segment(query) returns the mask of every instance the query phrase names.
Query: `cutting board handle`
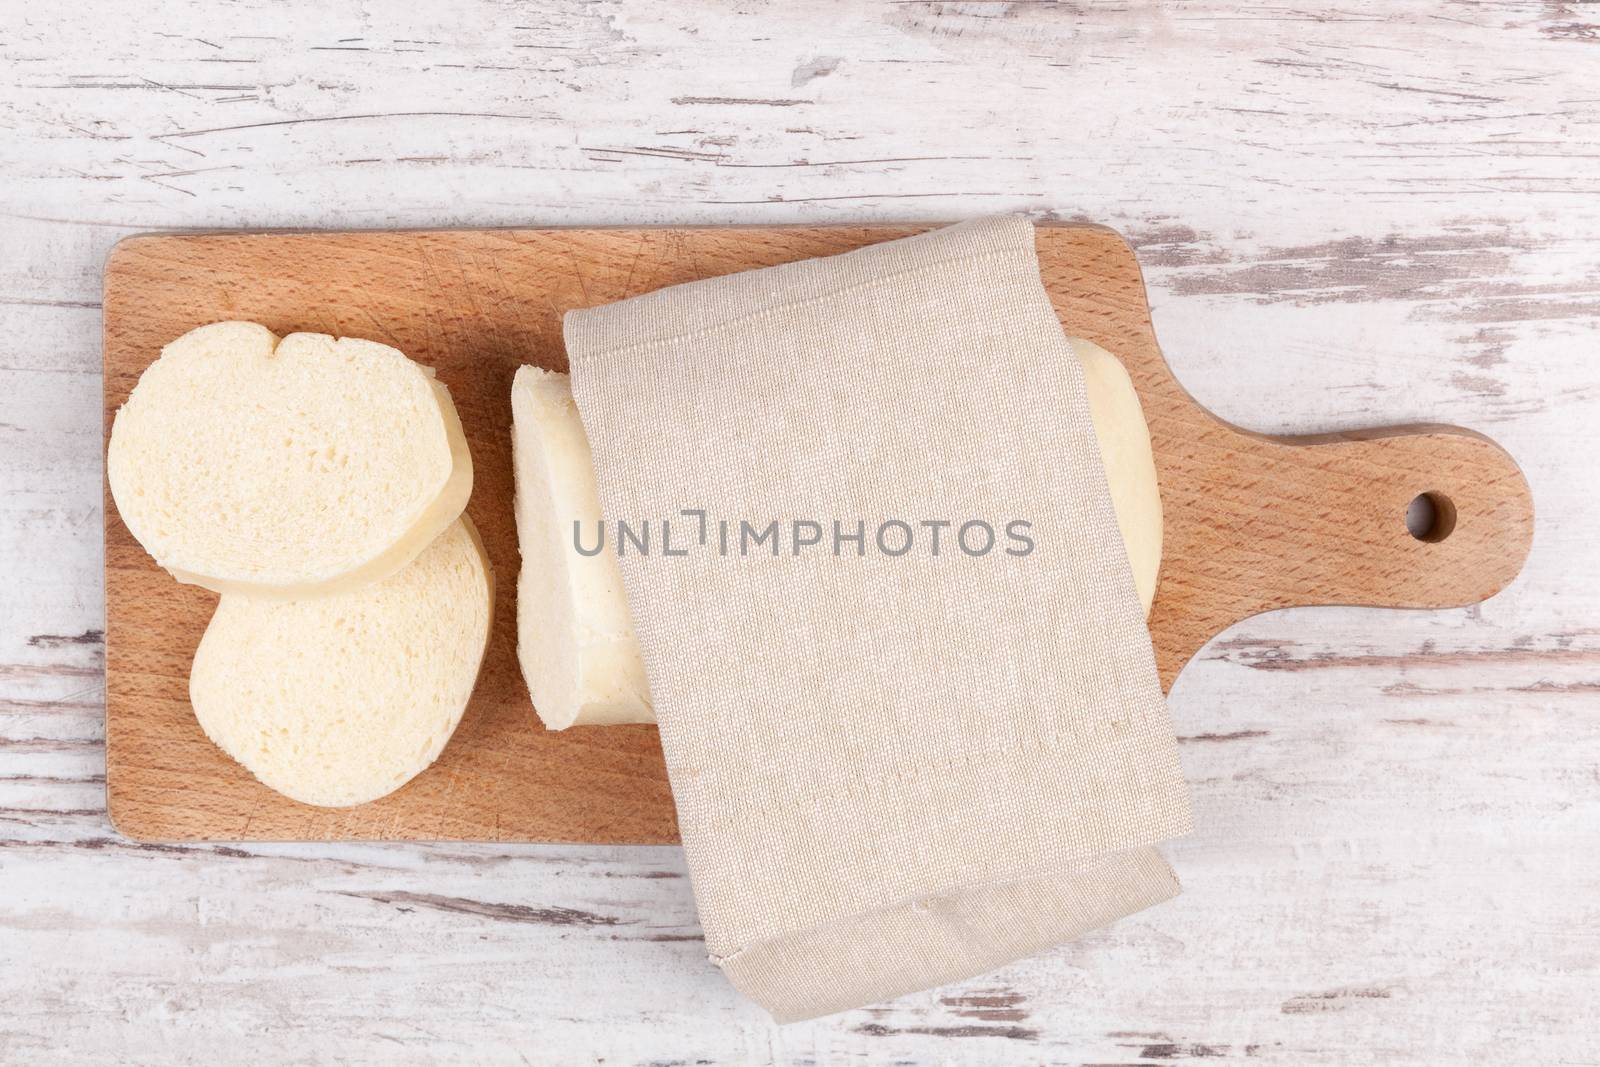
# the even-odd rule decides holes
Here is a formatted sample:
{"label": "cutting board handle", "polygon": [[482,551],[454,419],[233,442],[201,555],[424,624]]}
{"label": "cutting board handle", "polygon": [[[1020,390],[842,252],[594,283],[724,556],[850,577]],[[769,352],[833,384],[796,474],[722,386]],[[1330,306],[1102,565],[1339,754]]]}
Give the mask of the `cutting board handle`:
{"label": "cutting board handle", "polygon": [[[1517,576],[1530,550],[1534,528],[1532,499],[1526,479],[1510,454],[1482,434],[1452,426],[1420,425],[1304,437],[1272,437],[1217,422],[1203,480],[1180,464],[1163,469],[1163,498],[1198,516],[1168,540],[1152,629],[1160,628],[1164,612],[1186,620],[1158,652],[1167,682],[1208,637],[1253,614],[1290,606],[1337,605],[1438,609],[1471,605],[1493,596]],[[1407,523],[1408,509],[1432,514],[1430,521]]]}
{"label": "cutting board handle", "polygon": [[1373,431],[1295,438],[1272,438],[1247,466],[1261,478],[1264,491],[1258,516],[1267,520],[1252,530],[1241,530],[1241,544],[1276,540],[1281,546],[1277,564],[1261,570],[1257,593],[1273,602],[1344,604],[1405,608],[1447,608],[1475,604],[1497,593],[1517,576],[1531,548],[1534,509],[1527,481],[1511,456],[1488,437],[1459,427],[1420,425]]}

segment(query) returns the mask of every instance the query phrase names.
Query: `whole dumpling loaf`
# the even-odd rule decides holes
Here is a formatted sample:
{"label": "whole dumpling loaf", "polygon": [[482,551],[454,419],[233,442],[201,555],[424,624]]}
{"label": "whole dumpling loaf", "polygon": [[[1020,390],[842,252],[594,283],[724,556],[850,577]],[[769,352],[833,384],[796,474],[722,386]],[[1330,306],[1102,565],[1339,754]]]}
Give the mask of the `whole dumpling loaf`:
{"label": "whole dumpling loaf", "polygon": [[[589,442],[566,375],[524,365],[513,378],[512,397],[516,517],[522,562],[518,583],[518,656],[536,711],[548,729],[655,721],[654,706],[616,555],[607,551],[588,557],[573,551],[574,526],[594,537],[602,518]],[[1127,371],[1115,355],[1084,339],[1067,339],[1083,367],[1090,412],[1135,587],[1147,617],[1153,603],[1161,560],[1163,528],[1162,508],[1151,440],[1137,391]]]}
{"label": "whole dumpling loaf", "polygon": [[628,607],[617,557],[609,551],[586,557],[572,550],[574,523],[593,533],[600,523],[600,507],[590,448],[566,375],[524,365],[514,375],[512,393],[515,508],[522,565],[518,580],[518,655],[536,711],[548,729],[655,721],[646,675]]}
{"label": "whole dumpling loaf", "polygon": [[135,539],[176,578],[221,592],[282,597],[318,596],[354,589],[394,574],[419,555],[462,511],[473,486],[470,454],[450,395],[429,369],[380,343],[304,332],[280,338],[254,322],[224,322],[196,328],[169,344],[142,376],[115,418],[107,458],[107,478],[119,512]]}
{"label": "whole dumpling loaf", "polygon": [[372,801],[397,789],[436,760],[463,715],[488,645],[493,605],[491,572],[476,530],[465,516],[453,523],[409,565],[387,579],[344,594],[297,601],[224,594],[195,654],[190,680],[190,700],[206,736],[269,787],[303,803],[337,808]]}

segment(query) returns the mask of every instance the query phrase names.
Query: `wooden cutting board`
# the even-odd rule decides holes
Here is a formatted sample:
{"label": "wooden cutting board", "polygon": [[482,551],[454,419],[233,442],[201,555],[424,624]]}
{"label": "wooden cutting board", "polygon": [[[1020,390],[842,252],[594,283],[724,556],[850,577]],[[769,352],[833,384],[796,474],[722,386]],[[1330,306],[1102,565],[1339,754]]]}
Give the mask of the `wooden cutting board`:
{"label": "wooden cutting board", "polygon": [[[544,730],[534,715],[514,657],[517,553],[512,507],[509,386],[519,364],[566,369],[560,322],[566,309],[605,303],[681,282],[840,251],[917,232],[925,227],[853,226],[739,229],[546,230],[142,236],[119,243],[106,266],[104,308],[104,428],[161,346],[197,325],[224,319],[257,320],[280,334],[301,330],[378,339],[433,367],[452,391],[473,450],[476,483],[469,509],[493,560],[498,592],[494,639],[474,698],[441,760],[397,793],[357,809],[327,810],[300,805],[269,791],[205,740],[186,699],[190,660],[215,604],[214,594],[170,579],[131,538],[106,494],[107,788],[111,819],[129,837],[158,840],[424,839],[657,843],[676,841],[675,817],[654,726]],[[1073,225],[1038,230],[1043,277],[1066,330],[1117,353],[1137,384],[1154,442],[1166,523],[1162,571],[1150,627],[1165,687],[1208,639],[1243,618],[1279,607],[1332,604],[1438,608],[1475,604],[1516,576],[1530,546],[1533,522],[1528,486],[1512,459],[1486,437],[1453,427],[1423,426],[1301,438],[1269,437],[1227,425],[1196,404],[1173,377],[1156,343],[1136,256],[1110,229]],[[1430,493],[1440,516],[1427,540],[1411,536],[1405,520],[1408,503]]]}

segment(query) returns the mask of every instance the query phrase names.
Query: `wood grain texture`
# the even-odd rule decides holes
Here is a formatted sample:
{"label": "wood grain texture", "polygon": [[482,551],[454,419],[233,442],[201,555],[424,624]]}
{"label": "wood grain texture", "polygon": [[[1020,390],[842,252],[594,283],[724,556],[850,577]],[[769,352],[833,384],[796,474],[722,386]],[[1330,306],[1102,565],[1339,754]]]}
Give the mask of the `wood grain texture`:
{"label": "wood grain texture", "polygon": [[[41,1064],[214,1064],[231,1047],[280,1064],[746,1064],[1551,1064],[1591,1062],[1600,965],[1600,591],[1600,505],[1591,458],[1600,453],[1600,118],[1595,5],[1522,0],[1494,4],[1024,3],[452,3],[378,7],[349,0],[11,5],[0,20],[0,577],[0,1060]],[[1278,610],[1239,623],[1199,651],[1169,697],[1197,807],[1197,833],[1167,850],[1186,887],[1174,902],[981,979],[812,1023],[775,1029],[707,964],[676,847],[369,844],[136,845],[116,836],[105,815],[103,701],[101,275],[116,240],[146,230],[931,222],[1000,210],[1113,225],[1137,250],[1166,357],[1195,400],[1231,423],[1271,434],[1323,433],[1413,422],[1455,423],[1490,434],[1518,459],[1539,505],[1533,550],[1519,579],[1477,608],[1413,613],[1340,608]]]}
{"label": "wood grain texture", "polygon": [[[215,606],[215,596],[175,584],[137,545],[106,497],[107,796],[117,829],[139,840],[443,839],[651,844],[676,841],[676,822],[656,732],[650,725],[547,732],[534,716],[516,661],[516,533],[512,503],[509,394],[512,374],[524,363],[565,371],[561,314],[683,282],[847,250],[917,231],[906,227],[761,228],[140,236],[120,243],[107,264],[104,301],[105,428],[162,345],[198,325],[233,317],[262,322],[281,335],[301,330],[382,340],[430,366],[452,391],[475,458],[472,514],[500,580],[494,634],[474,698],[440,760],[394,794],[355,808],[318,810],[268,790],[204,738],[188,702],[188,663]],[[1164,687],[1217,632],[1272,608],[1334,604],[1442,608],[1475,604],[1501,590],[1519,572],[1531,542],[1533,517],[1527,485],[1513,460],[1484,436],[1444,426],[1296,440],[1245,433],[1209,415],[1181,389],[1156,344],[1135,253],[1109,228],[1059,224],[1037,230],[1042,279],[1066,331],[1101,343],[1129,367],[1147,413],[1163,496],[1166,544],[1150,629]],[[1433,542],[1412,536],[1404,520],[1408,502],[1425,491],[1449,501],[1455,519],[1447,536]]]}

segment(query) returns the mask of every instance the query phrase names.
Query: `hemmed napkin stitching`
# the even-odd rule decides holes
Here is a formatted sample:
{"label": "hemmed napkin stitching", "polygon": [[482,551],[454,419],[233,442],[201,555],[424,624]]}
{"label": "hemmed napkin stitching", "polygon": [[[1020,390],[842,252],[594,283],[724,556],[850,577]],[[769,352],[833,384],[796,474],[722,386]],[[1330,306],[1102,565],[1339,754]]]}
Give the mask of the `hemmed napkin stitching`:
{"label": "hemmed napkin stitching", "polygon": [[569,367],[583,367],[612,356],[647,350],[694,340],[816,304],[833,298],[880,285],[884,281],[926,274],[949,266],[1019,256],[1015,250],[998,250],[942,259],[833,289],[798,300],[782,303],[692,331],[658,337],[583,353],[575,357],[569,353]]}
{"label": "hemmed napkin stitching", "polygon": [[[1062,750],[1061,742],[1096,737],[1096,733],[1085,731],[1062,731],[1041,739],[1036,743],[1011,744],[964,755],[960,757],[909,765],[884,774],[856,779],[856,783],[866,787],[858,792],[851,789],[836,789],[823,792],[812,792],[788,804],[775,804],[706,816],[716,821],[732,822],[750,816],[817,808],[825,803],[871,795],[876,787],[892,782],[909,782],[922,780],[929,771],[967,768],[979,763],[999,761],[1007,756]],[[1102,720],[1100,724],[1122,731],[1129,720]],[[1140,722],[1149,719],[1145,712],[1137,712]]]}

